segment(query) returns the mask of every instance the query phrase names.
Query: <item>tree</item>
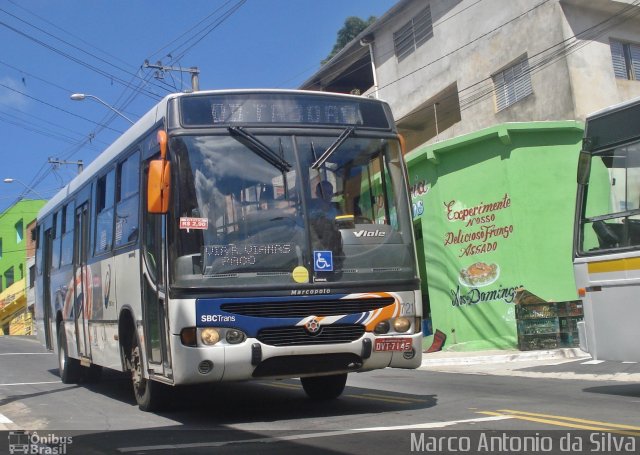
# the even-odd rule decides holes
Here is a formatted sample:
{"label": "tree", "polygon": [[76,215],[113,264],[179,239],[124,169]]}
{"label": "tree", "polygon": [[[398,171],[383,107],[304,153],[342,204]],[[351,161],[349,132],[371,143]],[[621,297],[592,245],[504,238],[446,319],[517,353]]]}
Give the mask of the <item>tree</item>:
{"label": "tree", "polygon": [[374,23],[377,18],[374,16],[370,16],[366,21],[358,17],[352,16],[346,19],[342,28],[337,33],[337,37],[336,42],[331,52],[320,64],[325,64],[341,50],[360,33],[370,25]]}

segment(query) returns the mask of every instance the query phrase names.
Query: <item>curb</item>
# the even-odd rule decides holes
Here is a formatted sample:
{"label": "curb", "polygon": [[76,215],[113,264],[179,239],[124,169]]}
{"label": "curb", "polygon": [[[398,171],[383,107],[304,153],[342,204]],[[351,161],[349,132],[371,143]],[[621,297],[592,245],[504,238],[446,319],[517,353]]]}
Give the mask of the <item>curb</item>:
{"label": "curb", "polygon": [[511,352],[503,354],[481,355],[469,355],[469,353],[451,353],[451,356],[445,357],[441,356],[432,358],[428,358],[430,354],[423,354],[423,359],[420,367],[436,366],[459,365],[484,364],[491,364],[524,361],[553,360],[566,359],[590,358],[590,355],[577,348],[565,348],[561,349],[539,351]]}

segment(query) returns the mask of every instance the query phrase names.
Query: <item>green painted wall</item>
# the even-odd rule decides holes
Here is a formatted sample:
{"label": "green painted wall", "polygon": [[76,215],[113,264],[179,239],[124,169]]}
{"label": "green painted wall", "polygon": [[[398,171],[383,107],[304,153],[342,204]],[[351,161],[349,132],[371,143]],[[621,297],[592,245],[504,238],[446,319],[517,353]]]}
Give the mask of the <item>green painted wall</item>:
{"label": "green painted wall", "polygon": [[[9,208],[4,212],[0,214],[0,241],[1,245],[0,260],[0,291],[7,289],[6,273],[13,267],[14,275],[14,281],[18,281],[27,275],[26,264],[26,250],[28,241],[26,229],[31,222],[36,219],[38,211],[47,202],[43,200],[27,200],[23,199]],[[21,241],[18,241],[18,235],[16,228],[20,221],[22,226]]]}
{"label": "green painted wall", "polygon": [[422,229],[426,275],[423,279],[423,287],[428,290],[433,326],[448,335],[445,347],[458,350],[512,349],[517,347],[517,335],[513,300],[516,288],[523,287],[546,300],[565,301],[577,299],[572,264],[572,246],[577,162],[583,131],[582,123],[567,121],[505,124],[418,149],[407,156],[416,226]]}

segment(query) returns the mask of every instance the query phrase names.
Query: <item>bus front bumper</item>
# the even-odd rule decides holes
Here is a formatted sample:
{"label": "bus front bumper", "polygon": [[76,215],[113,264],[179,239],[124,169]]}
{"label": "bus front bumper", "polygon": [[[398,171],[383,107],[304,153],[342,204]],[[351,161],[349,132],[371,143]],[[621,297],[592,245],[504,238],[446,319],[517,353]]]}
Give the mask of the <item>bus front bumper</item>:
{"label": "bus front bumper", "polygon": [[379,351],[375,349],[376,336],[371,333],[366,333],[363,337],[350,343],[304,346],[273,346],[262,343],[254,338],[249,338],[237,345],[222,343],[212,346],[187,347],[182,344],[179,335],[172,335],[174,385],[217,382],[222,381],[237,381],[260,378],[286,378],[368,371],[389,367],[412,369],[420,366],[422,358],[422,333],[410,334],[398,338],[411,339],[411,349],[404,351]]}

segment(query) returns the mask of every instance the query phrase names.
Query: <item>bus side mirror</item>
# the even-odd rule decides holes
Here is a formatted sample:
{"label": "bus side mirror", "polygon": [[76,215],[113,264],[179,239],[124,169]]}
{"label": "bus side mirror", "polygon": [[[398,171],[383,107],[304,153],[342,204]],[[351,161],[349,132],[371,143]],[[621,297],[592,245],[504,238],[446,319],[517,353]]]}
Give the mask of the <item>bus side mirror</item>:
{"label": "bus side mirror", "polygon": [[148,176],[147,201],[147,212],[155,214],[164,214],[168,212],[170,193],[170,164],[166,158],[167,150],[167,135],[165,131],[161,130],[157,132],[157,138],[160,151],[160,159],[151,161],[149,165]]}
{"label": "bus side mirror", "polygon": [[149,163],[147,197],[147,212],[154,214],[164,214],[168,212],[170,192],[170,162],[161,159],[159,160],[153,160]]}
{"label": "bus side mirror", "polygon": [[590,172],[591,158],[591,154],[585,151],[581,151],[579,155],[578,166],[577,179],[577,183],[581,185],[585,185],[588,183]]}

